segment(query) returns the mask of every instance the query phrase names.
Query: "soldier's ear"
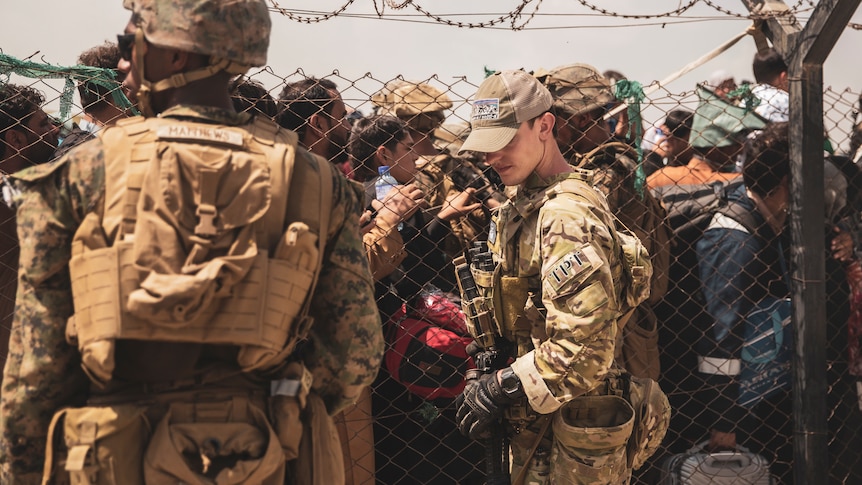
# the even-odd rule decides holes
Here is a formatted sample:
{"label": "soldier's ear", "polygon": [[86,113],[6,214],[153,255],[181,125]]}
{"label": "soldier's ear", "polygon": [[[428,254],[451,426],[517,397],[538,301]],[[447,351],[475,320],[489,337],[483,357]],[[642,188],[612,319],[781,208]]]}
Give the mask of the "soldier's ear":
{"label": "soldier's ear", "polygon": [[553,137],[553,129],[556,122],[556,116],[549,112],[545,112],[547,113],[542,114],[536,122],[539,124],[539,129],[541,134],[545,134],[549,136]]}

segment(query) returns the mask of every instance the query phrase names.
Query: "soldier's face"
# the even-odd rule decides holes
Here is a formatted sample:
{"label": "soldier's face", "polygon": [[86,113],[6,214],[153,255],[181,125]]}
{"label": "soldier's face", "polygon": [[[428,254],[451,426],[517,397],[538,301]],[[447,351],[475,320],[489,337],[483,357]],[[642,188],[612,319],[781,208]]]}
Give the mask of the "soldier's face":
{"label": "soldier's face", "polygon": [[537,131],[540,127],[540,123],[537,119],[532,125],[528,122],[522,123],[512,140],[502,149],[495,152],[486,153],[486,163],[496,171],[506,186],[516,186],[522,184],[539,165],[544,157],[544,146],[538,137]]}
{"label": "soldier's face", "polygon": [[125,45],[120,45],[121,57],[117,65],[117,69],[123,76],[123,80],[121,86],[126,97],[133,103],[137,103],[137,93],[140,86],[140,81],[138,77],[138,72],[135,59],[135,42],[128,37],[136,32],[136,25],[130,20],[125,29],[123,36],[118,36],[118,38],[123,37]]}

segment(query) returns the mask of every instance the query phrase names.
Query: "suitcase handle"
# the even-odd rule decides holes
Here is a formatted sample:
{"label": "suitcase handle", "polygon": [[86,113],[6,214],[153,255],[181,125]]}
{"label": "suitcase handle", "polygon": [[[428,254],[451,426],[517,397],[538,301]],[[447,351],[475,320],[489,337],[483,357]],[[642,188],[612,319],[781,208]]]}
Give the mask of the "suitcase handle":
{"label": "suitcase handle", "polygon": [[738,452],[718,452],[706,455],[705,462],[708,466],[716,468],[743,468],[751,465],[751,459],[749,455]]}
{"label": "suitcase handle", "polygon": [[710,453],[705,450],[709,443],[709,440],[705,440],[695,445],[686,452],[691,455],[698,453],[716,454],[725,453],[730,454],[749,453],[749,449],[741,445],[737,444],[735,451],[731,451]]}

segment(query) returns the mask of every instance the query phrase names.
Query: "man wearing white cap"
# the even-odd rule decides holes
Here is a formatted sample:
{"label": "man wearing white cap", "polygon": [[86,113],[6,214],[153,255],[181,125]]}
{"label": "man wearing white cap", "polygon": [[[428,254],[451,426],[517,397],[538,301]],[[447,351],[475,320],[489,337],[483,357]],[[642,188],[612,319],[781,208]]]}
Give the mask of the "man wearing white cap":
{"label": "man wearing white cap", "polygon": [[[554,101],[547,89],[529,74],[521,70],[497,72],[484,80],[474,98],[470,134],[461,149],[486,153],[486,161],[515,193],[498,211],[492,221],[488,243],[493,263],[493,283],[476,276],[481,292],[491,292],[497,336],[495,342],[505,367],[470,380],[457,402],[457,421],[462,432],[474,438],[489,438],[502,417],[511,444],[513,483],[625,484],[636,456],[627,456],[626,447],[635,420],[617,420],[631,409],[626,401],[603,391],[615,382],[613,364],[617,320],[623,310],[623,270],[620,241],[604,196],[592,188],[592,172],[572,167],[561,154],[555,139],[555,116],[549,111]],[[578,419],[578,413],[599,415],[600,429]],[[472,275],[479,276],[476,263],[482,255],[473,256]]]}

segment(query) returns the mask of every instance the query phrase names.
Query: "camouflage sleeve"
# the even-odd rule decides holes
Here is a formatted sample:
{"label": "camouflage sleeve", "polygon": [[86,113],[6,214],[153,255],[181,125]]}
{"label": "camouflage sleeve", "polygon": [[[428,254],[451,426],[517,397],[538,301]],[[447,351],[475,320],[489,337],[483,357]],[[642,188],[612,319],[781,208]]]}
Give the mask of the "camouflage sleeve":
{"label": "camouflage sleeve", "polygon": [[334,192],[328,244],[323,266],[311,305],[311,315],[315,318],[310,334],[310,345],[304,361],[314,377],[314,390],[323,398],[329,412],[333,414],[355,401],[364,387],[369,386],[376,376],[383,353],[384,340],[365,249],[358,225],[364,196],[339,173],[333,171]]}
{"label": "camouflage sleeve", "polygon": [[384,278],[393,272],[403,261],[406,257],[405,245],[401,234],[396,230],[397,223],[393,225],[386,217],[378,217],[371,224],[371,228],[362,236],[371,272],[375,281]]}
{"label": "camouflage sleeve", "polygon": [[545,335],[531,352],[518,358],[512,367],[523,383],[531,405],[538,413],[551,413],[567,401],[596,387],[606,374],[613,361],[616,327],[615,323],[619,315],[619,304],[614,282],[620,277],[620,265],[616,256],[618,247],[608,228],[609,219],[601,216],[607,209],[590,207],[579,198],[564,194],[550,200],[541,210],[539,216],[540,231],[533,246],[541,249],[542,300],[547,312],[544,329],[538,331]]}
{"label": "camouflage sleeve", "polygon": [[67,344],[65,337],[66,320],[73,312],[68,266],[71,240],[83,213],[93,207],[103,186],[102,157],[94,142],[53,164],[36,167],[16,174],[16,182],[23,191],[18,202],[17,223],[20,248],[19,277],[14,320],[0,398],[0,484],[40,484],[45,455],[47,431],[53,414],[62,407],[82,404],[89,386],[81,368],[77,349]]}

